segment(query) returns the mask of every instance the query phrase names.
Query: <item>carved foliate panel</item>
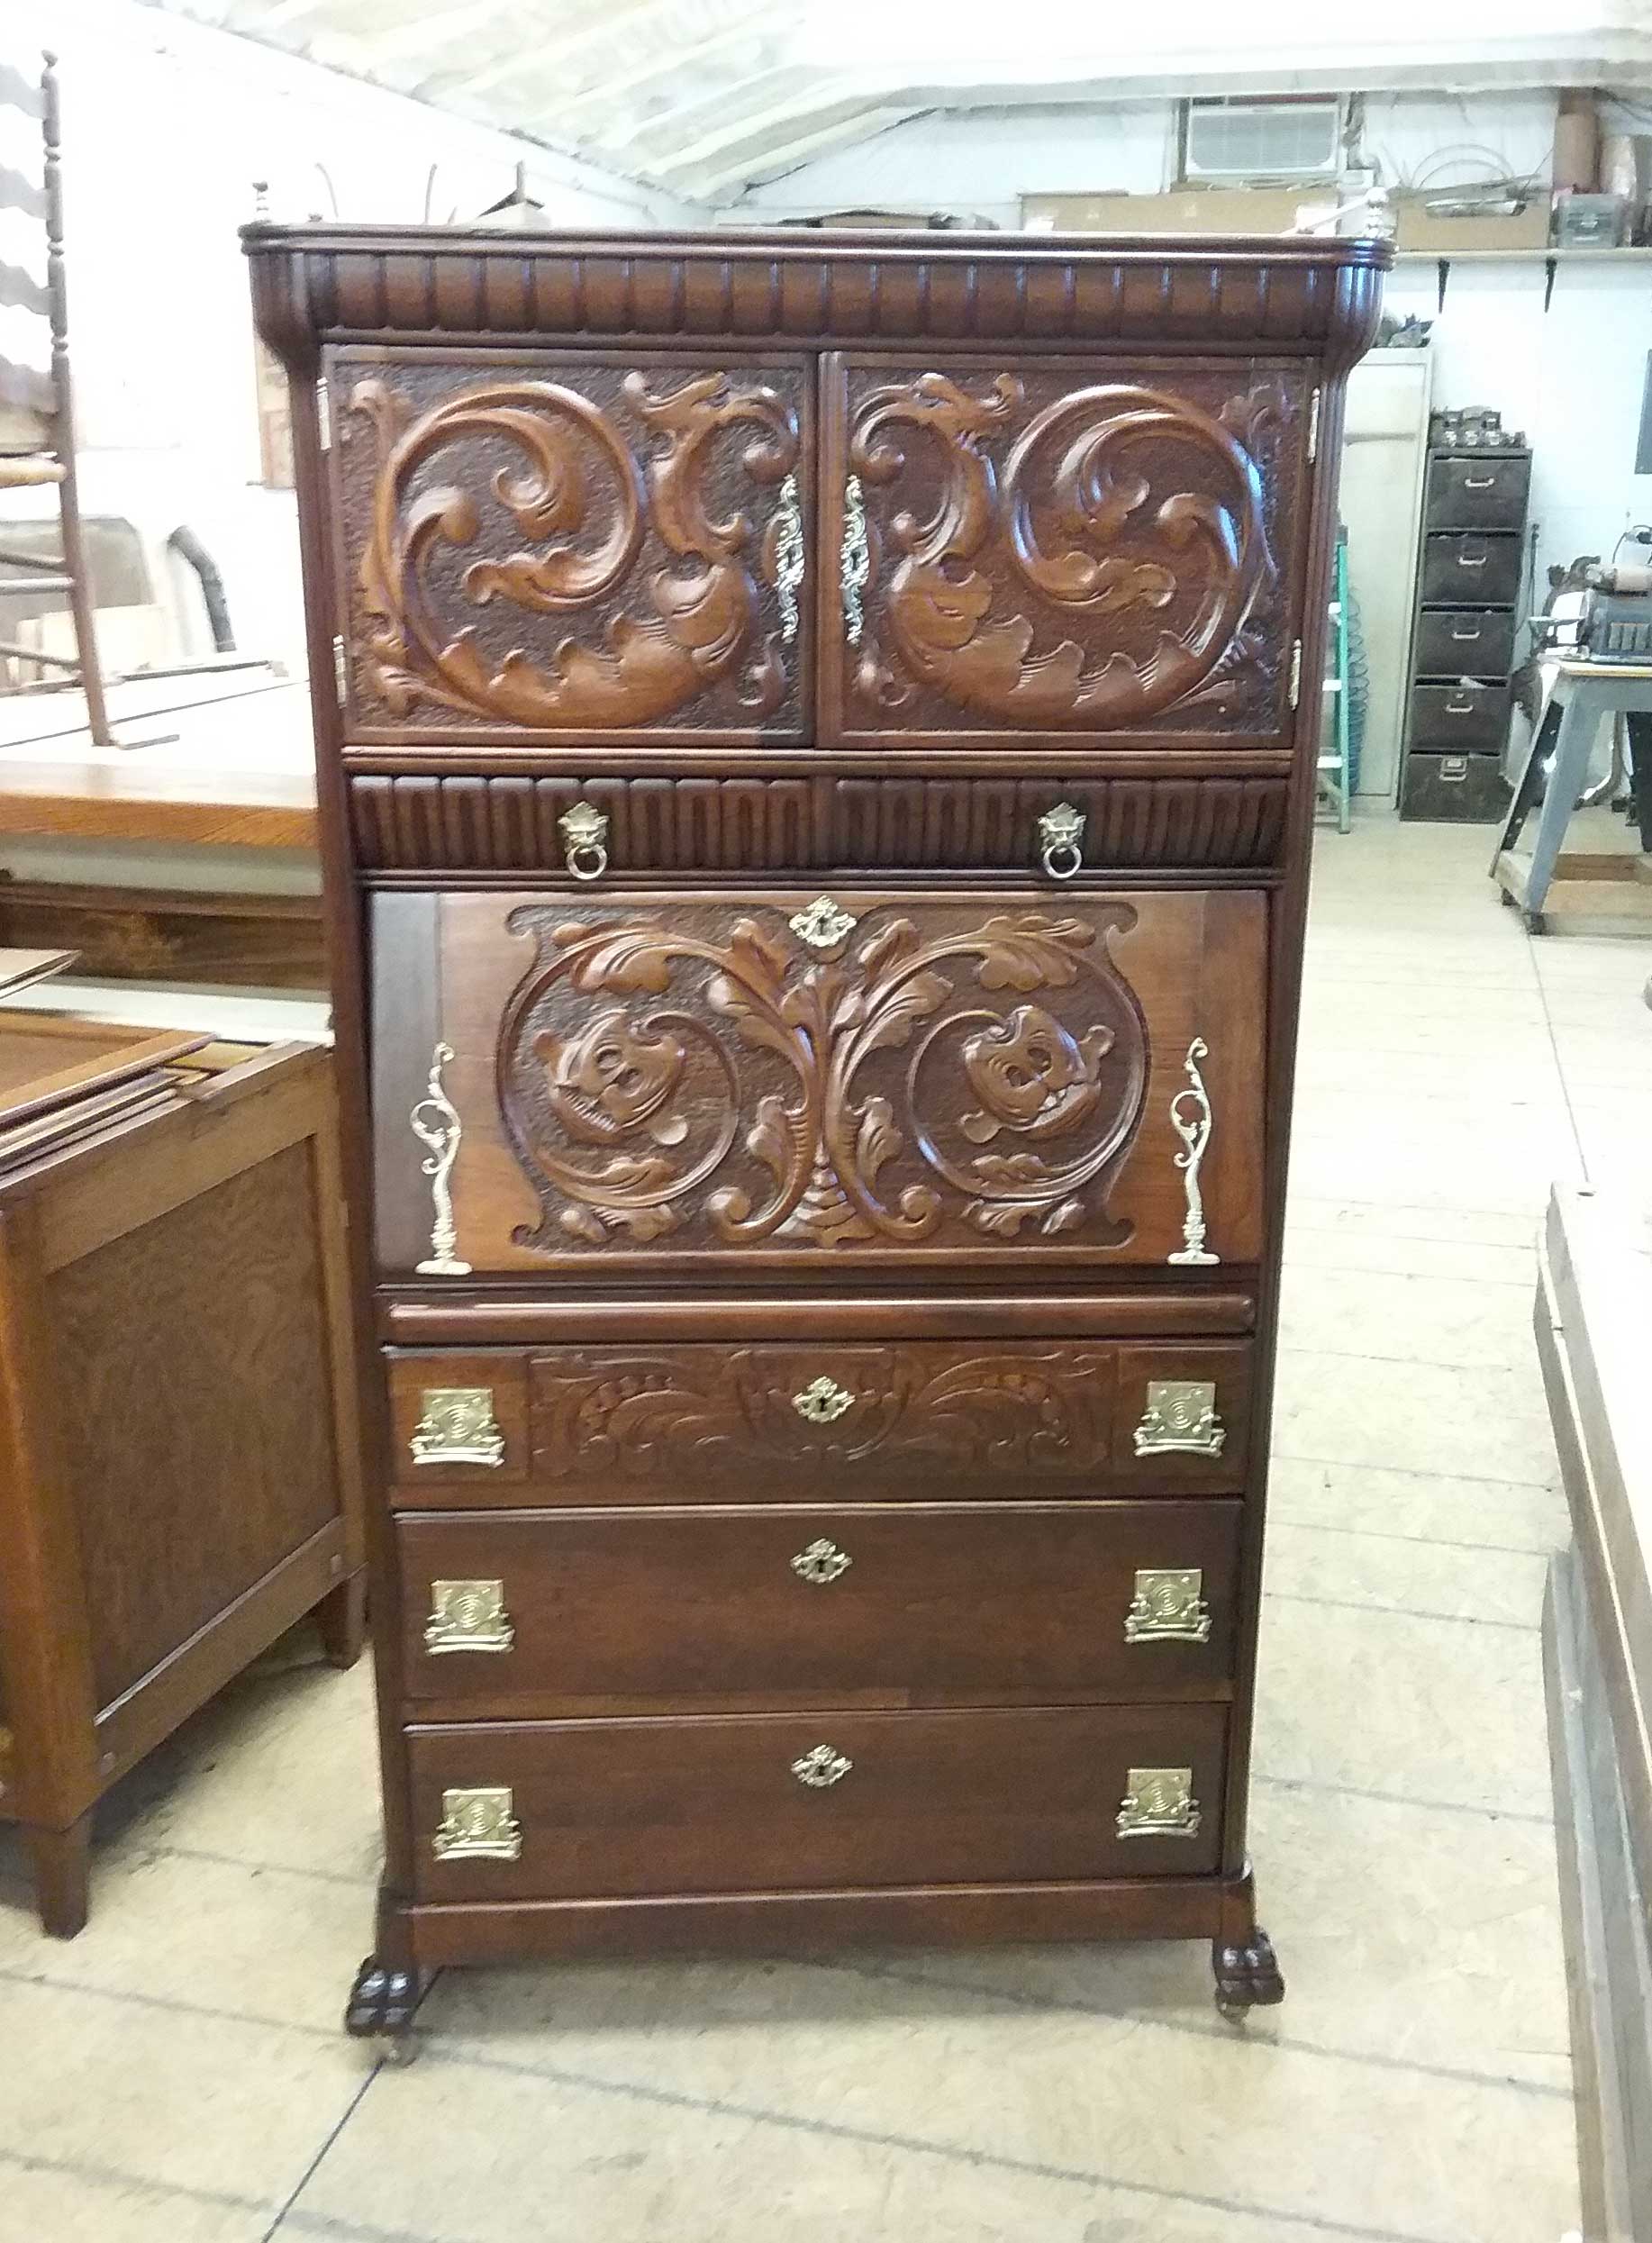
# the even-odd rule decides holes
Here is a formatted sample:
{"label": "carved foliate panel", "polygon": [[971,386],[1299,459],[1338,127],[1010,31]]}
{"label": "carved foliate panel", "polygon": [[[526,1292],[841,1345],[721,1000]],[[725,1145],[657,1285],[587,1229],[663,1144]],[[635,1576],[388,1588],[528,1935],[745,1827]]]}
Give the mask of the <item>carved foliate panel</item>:
{"label": "carved foliate panel", "polygon": [[[459,1254],[477,1274],[570,1262],[688,1264],[736,1279],[757,1261],[824,1267],[833,1261],[980,1262],[982,1256],[1163,1263],[1183,1245],[1188,1196],[1170,1115],[1192,1036],[1209,1024],[1214,1125],[1202,1177],[1214,1253],[1231,1262],[1255,1257],[1261,1103],[1254,1055],[1262,1016],[1262,898],[1231,892],[1051,899],[1037,892],[930,895],[789,889],[747,898],[688,892],[530,898],[476,892],[429,897],[440,985],[431,1031],[454,1054],[443,1076],[464,1131],[451,1180]],[[413,1269],[426,1258],[431,1204],[412,1139],[386,1089],[379,1117],[381,1248],[387,1267]],[[378,962],[387,1005],[418,957],[388,942]]]}
{"label": "carved foliate panel", "polygon": [[[549,1482],[663,1488],[682,1478],[731,1487],[757,1485],[750,1475],[782,1468],[775,1490],[889,1481],[967,1485],[977,1479],[1101,1483],[1107,1475],[1117,1357],[1106,1348],[1003,1342],[968,1346],[930,1343],[889,1347],[856,1344],[549,1350],[532,1359],[530,1375],[536,1476]],[[794,1399],[824,1362],[831,1366],[848,1404],[825,1423],[799,1412]]]}
{"label": "carved foliate panel", "polygon": [[844,625],[823,681],[830,739],[978,731],[1063,737],[1077,732],[1278,738],[1289,728],[1291,649],[1297,631],[1293,538],[1305,467],[1309,381],[1301,368],[1266,362],[1124,364],[1022,361],[1012,371],[985,360],[909,362],[837,359],[826,383],[831,478],[822,490],[822,541],[839,575]]}
{"label": "carved foliate panel", "polygon": [[329,379],[344,606],[342,679],[349,731],[364,740],[454,728],[576,736],[799,737],[810,595],[806,553],[811,476],[806,377],[800,363],[727,364],[676,359],[638,363],[579,353],[502,360],[364,357],[333,356]]}

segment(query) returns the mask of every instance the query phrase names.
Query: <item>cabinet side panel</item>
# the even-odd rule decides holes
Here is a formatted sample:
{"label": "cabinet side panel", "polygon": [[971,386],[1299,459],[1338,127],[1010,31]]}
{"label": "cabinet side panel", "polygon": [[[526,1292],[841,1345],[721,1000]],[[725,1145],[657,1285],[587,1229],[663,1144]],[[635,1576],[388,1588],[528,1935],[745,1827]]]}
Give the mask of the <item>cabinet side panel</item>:
{"label": "cabinet side panel", "polygon": [[57,1341],[58,1394],[75,1494],[99,1705],[109,1703],[324,1525],[339,1510],[331,1407],[308,1152],[301,1141],[59,1270],[49,1281],[47,1307]]}

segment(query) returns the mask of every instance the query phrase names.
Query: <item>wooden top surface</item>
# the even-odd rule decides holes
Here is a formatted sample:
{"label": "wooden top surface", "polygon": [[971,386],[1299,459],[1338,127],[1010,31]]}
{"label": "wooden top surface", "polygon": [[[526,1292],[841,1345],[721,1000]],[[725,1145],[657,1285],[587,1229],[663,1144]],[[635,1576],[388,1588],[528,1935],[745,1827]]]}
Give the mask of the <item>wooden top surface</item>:
{"label": "wooden top surface", "polygon": [[0,830],[14,837],[204,844],[219,847],[313,849],[316,846],[313,758],[307,699],[301,686],[263,678],[257,685],[183,680],[127,681],[111,692],[112,721],[117,738],[147,743],[101,749],[91,743],[78,695],[21,695],[0,699]]}

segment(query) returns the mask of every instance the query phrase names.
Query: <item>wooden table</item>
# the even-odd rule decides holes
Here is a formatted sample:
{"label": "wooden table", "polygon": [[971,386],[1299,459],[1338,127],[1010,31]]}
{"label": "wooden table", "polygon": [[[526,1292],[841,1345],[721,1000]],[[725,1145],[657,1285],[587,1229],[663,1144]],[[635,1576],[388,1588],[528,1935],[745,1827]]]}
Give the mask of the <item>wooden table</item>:
{"label": "wooden table", "polygon": [[[1565,857],[1560,847],[1585,779],[1590,753],[1602,718],[1619,713],[1652,713],[1652,666],[1572,660],[1561,662],[1548,706],[1560,712],[1550,755],[1551,729],[1546,720],[1536,726],[1489,868],[1506,903],[1520,909],[1529,932],[1547,932],[1545,909],[1554,882],[1652,884],[1652,858],[1639,851]],[[1514,844],[1540,795],[1541,805],[1532,854],[1524,861],[1514,854]],[[1652,932],[1652,911],[1647,912],[1643,931]]]}
{"label": "wooden table", "polygon": [[113,689],[114,714],[171,736],[149,748],[98,749],[88,739],[77,695],[14,695],[0,699],[0,943],[79,949],[86,974],[106,978],[312,989],[323,985],[313,753],[304,689],[261,670],[196,677],[128,681]]}

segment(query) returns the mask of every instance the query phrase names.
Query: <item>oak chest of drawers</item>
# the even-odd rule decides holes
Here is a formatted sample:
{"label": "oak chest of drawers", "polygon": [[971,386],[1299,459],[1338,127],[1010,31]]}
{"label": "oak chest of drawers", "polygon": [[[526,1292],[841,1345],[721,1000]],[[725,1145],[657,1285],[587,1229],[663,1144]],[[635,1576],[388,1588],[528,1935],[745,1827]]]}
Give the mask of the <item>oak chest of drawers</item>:
{"label": "oak chest of drawers", "polygon": [[259,323],[292,376],[370,1467],[387,1855],[377,1945],[350,2000],[352,2030],[400,2034],[433,1966],[515,1956],[844,1940],[1205,1936],[1230,2013],[1284,1990],[1254,1912],[1244,1826],[1280,1221],[1318,713],[1300,687],[1320,676],[1342,378],[1374,331],[1384,252],[1373,244],[731,234],[586,239],[260,226],[249,232]]}

